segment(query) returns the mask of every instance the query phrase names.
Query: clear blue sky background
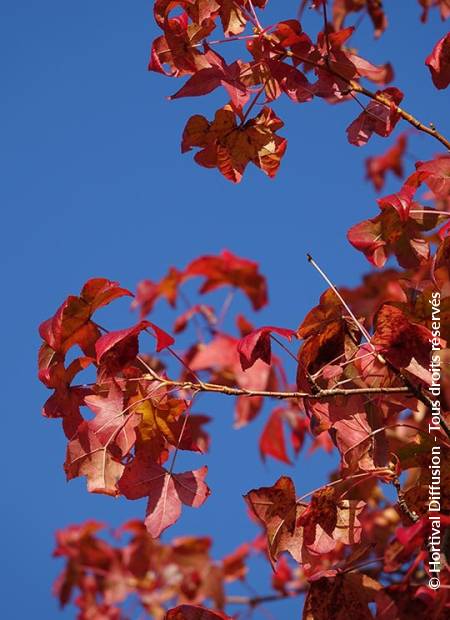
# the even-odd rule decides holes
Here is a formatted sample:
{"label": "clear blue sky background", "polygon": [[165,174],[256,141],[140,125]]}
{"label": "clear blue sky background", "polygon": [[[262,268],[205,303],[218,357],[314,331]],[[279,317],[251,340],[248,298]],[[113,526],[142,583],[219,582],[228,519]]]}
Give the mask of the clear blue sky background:
{"label": "clear blue sky background", "polygon": [[[311,251],[339,284],[356,284],[368,265],[348,244],[344,234],[352,224],[377,212],[372,188],[364,181],[363,158],[384,150],[390,142],[375,138],[367,148],[357,149],[346,142],[345,128],[360,111],[355,103],[331,108],[320,101],[300,106],[284,103],[277,107],[285,121],[289,147],[279,175],[274,182],[252,167],[239,187],[229,184],[217,172],[204,170],[179,153],[180,136],[187,117],[195,111],[210,115],[225,96],[169,102],[164,97],[178,89],[179,83],[145,71],[151,39],[155,36],[150,0],[18,1],[0,3],[2,110],[1,197],[2,210],[1,253],[3,394],[2,583],[5,589],[0,604],[0,614],[6,619],[75,617],[73,608],[60,614],[49,589],[61,565],[50,558],[54,529],[93,517],[115,525],[144,513],[144,503],[87,495],[83,479],[66,484],[62,468],[65,446],[59,423],[41,419],[40,408],[48,393],[36,380],[37,325],[54,311],[68,293],[77,293],[86,278],[103,275],[132,288],[142,277],[159,278],[170,264],[182,267],[195,256],[227,249],[259,261],[270,282],[271,305],[255,321],[295,327],[325,287],[305,261],[305,251]],[[213,495],[201,510],[187,510],[169,534],[209,534],[215,537],[214,554],[221,556],[257,532],[246,516],[241,494],[256,486],[273,483],[284,469],[273,462],[261,465],[255,439],[265,416],[244,430],[232,431],[232,403],[206,397],[197,408],[214,416],[212,454],[195,463],[208,462]],[[394,60],[397,85],[407,93],[404,105],[424,121],[432,121],[449,134],[448,93],[434,91],[423,60],[446,29],[434,13],[426,26],[420,25],[418,3],[386,1],[392,27],[375,43],[365,22],[354,42],[374,61]],[[290,472],[301,492],[321,484],[330,462],[321,455],[308,460],[303,456]],[[440,150],[430,137],[413,137],[409,151],[424,159]],[[110,327],[120,327],[133,321],[126,305],[119,305],[108,317]],[[287,604],[273,609],[276,618],[298,617],[299,611]],[[267,591],[268,574],[258,570],[252,581],[260,592]],[[295,1],[277,1],[279,17],[292,16]],[[171,319],[162,303],[156,315],[158,323],[169,327]],[[319,24],[316,16],[308,13],[306,30],[314,30]]]}

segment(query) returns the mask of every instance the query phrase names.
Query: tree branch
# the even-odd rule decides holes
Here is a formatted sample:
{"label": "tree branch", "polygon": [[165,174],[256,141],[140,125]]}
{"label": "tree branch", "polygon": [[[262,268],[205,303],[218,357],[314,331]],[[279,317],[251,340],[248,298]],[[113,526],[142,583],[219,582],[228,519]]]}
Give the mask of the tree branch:
{"label": "tree branch", "polygon": [[384,105],[390,109],[394,108],[401,118],[402,118],[416,129],[429,135],[436,139],[450,151],[450,141],[443,136],[436,128],[434,124],[426,125],[413,116],[413,115],[380,94],[375,93],[363,86],[353,80],[349,80],[331,68],[328,61],[324,64],[318,62],[314,62],[295,53],[289,50],[278,50],[280,54],[282,53],[289,57],[294,58],[306,64],[320,68],[328,72],[348,84],[350,90],[364,95],[367,97]]}
{"label": "tree branch", "polygon": [[[393,104],[381,95],[373,92],[357,83],[352,80],[347,82],[354,92],[358,92],[373,100],[378,102],[390,108],[394,107],[399,115],[416,129],[429,135],[435,138],[449,150],[450,150],[450,141],[444,137],[441,133],[437,131],[436,127],[431,123],[427,126],[421,122],[411,114],[399,106]],[[338,75],[339,78],[346,80],[342,76]]]}
{"label": "tree branch", "polygon": [[267,397],[281,400],[286,399],[292,399],[305,398],[315,400],[337,396],[393,394],[407,394],[411,393],[411,389],[405,386],[391,387],[381,387],[343,388],[320,389],[317,393],[312,394],[307,392],[299,391],[276,391],[254,390],[246,389],[211,383],[197,383],[189,381],[177,381],[165,378],[152,371],[149,375],[143,375],[140,379],[156,380],[162,385],[189,391],[217,393],[224,394],[230,396]]}
{"label": "tree branch", "polygon": [[226,597],[226,604],[235,604],[248,606],[251,608],[257,607],[259,605],[269,602],[274,602],[288,599],[289,598],[294,598],[304,593],[304,589],[297,590],[289,591],[285,593],[248,597],[248,596],[230,595]]}

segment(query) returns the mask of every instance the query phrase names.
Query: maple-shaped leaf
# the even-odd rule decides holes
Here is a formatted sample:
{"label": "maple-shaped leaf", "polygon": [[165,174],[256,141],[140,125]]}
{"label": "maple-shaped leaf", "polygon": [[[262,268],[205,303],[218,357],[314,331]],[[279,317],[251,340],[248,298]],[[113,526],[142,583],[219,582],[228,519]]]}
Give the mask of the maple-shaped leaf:
{"label": "maple-shaped leaf", "polygon": [[310,506],[306,506],[296,500],[294,484],[290,478],[281,477],[273,487],[264,487],[253,490],[244,496],[250,508],[266,529],[269,555],[274,562],[283,551],[288,551],[297,562],[302,563],[312,554],[327,553],[335,548],[338,543],[353,544],[360,540],[362,527],[358,517],[366,503],[353,500],[339,500],[327,488],[317,493]]}
{"label": "maple-shaped leaf", "polygon": [[240,339],[237,347],[243,371],[249,368],[259,359],[260,359],[270,366],[271,362],[271,334],[274,333],[283,337],[290,341],[296,335],[295,331],[290,329],[271,326],[266,326],[257,329]]}
{"label": "maple-shaped leaf", "polygon": [[354,620],[373,620],[373,616],[369,605],[377,599],[378,593],[384,588],[381,584],[366,575],[355,572],[351,572],[329,577],[322,577],[312,581],[305,601],[302,620],[346,620],[350,617]]}
{"label": "maple-shaped leaf", "polygon": [[43,340],[54,350],[64,354],[74,345],[79,345],[86,355],[91,355],[93,351],[93,345],[100,335],[98,328],[90,319],[93,313],[98,309],[110,303],[115,299],[128,295],[132,296],[132,292],[120,287],[118,283],[102,278],[96,278],[86,282],[79,296],[69,296],[56,312],[54,316],[40,325],[39,332]]}
{"label": "maple-shaped leaf", "polygon": [[387,137],[392,132],[400,118],[397,107],[401,102],[403,98],[403,93],[397,88],[390,87],[381,91],[376,91],[376,96],[382,99],[383,101],[372,100],[364,111],[351,123],[347,129],[347,133],[349,142],[357,146],[365,145],[374,133],[382,137]]}
{"label": "maple-shaped leaf", "polygon": [[[379,204],[382,208],[382,213],[376,217],[357,224],[350,229],[347,235],[348,239],[353,246],[364,253],[369,262],[378,267],[382,267],[391,253],[395,254],[400,265],[405,268],[416,268],[427,261],[430,255],[430,246],[422,233],[434,229],[439,217],[430,209],[424,209],[420,204],[412,202],[404,194],[400,193],[379,200]],[[413,209],[419,211],[412,214]]]}
{"label": "maple-shaped leaf", "polygon": [[123,471],[122,459],[129,454],[136,441],[136,428],[140,422],[140,415],[132,411],[130,407],[124,407],[124,398],[120,388],[112,382],[107,396],[92,395],[86,396],[85,403],[95,415],[92,419],[79,424],[75,435],[68,444],[66,460],[64,466],[68,480],[81,476],[87,476],[89,492],[118,495],[117,482]]}
{"label": "maple-shaped leaf", "polygon": [[122,458],[128,454],[135,444],[136,438],[136,428],[140,422],[140,416],[129,408],[124,408],[124,397],[122,391],[115,383],[111,383],[111,386],[106,397],[98,395],[90,395],[85,398],[85,403],[96,416],[87,422],[87,428],[92,435],[95,435],[102,445],[108,447],[111,452],[118,450],[117,457]]}
{"label": "maple-shaped leaf", "polygon": [[334,487],[326,487],[312,494],[311,503],[297,521],[297,526],[303,526],[303,544],[311,551],[317,554],[322,554],[333,550],[338,542],[349,545],[359,542],[362,530],[362,526],[359,520],[359,516],[365,506],[365,502],[353,500],[339,500]]}
{"label": "maple-shaped leaf", "polygon": [[214,120],[210,122],[204,117],[200,115],[192,116],[188,121],[183,133],[181,149],[184,154],[197,146],[201,150],[194,155],[195,160],[199,165],[209,168],[217,168],[223,176],[235,183],[240,182],[247,165],[251,162],[258,167],[272,179],[276,174],[287,146],[287,141],[275,133],[285,125],[269,107],[264,107],[256,117],[247,120],[238,122],[236,115],[231,106],[227,105],[217,111]]}
{"label": "maple-shaped leaf", "polygon": [[450,83],[450,33],[448,33],[439,40],[424,63],[429,67],[434,85],[439,89],[446,89]]}
{"label": "maple-shaped leaf", "polygon": [[233,620],[230,616],[225,615],[223,612],[215,610],[214,611],[200,606],[184,604],[169,610],[163,620]]}
{"label": "maple-shaped leaf", "polygon": [[180,518],[182,504],[194,507],[200,507],[211,492],[204,481],[207,473],[207,467],[192,471],[176,474],[169,472],[153,461],[140,451],[131,462],[127,464],[118,485],[120,492],[128,498],[133,500],[149,496],[146,513],[145,524],[151,536],[155,538]]}
{"label": "maple-shaped leaf", "polygon": [[266,530],[269,554],[273,563],[283,551],[289,551],[293,558],[301,563],[301,551],[303,540],[303,534],[302,529],[296,527],[297,521],[306,508],[297,503],[294,484],[290,478],[282,477],[271,487],[263,487],[251,491],[244,496],[248,505]]}
{"label": "maple-shaped leaf", "polygon": [[391,172],[399,178],[403,178],[403,158],[407,145],[407,135],[403,133],[398,136],[394,145],[381,155],[370,157],[366,159],[366,178],[371,181],[378,192],[382,190],[387,172]]}
{"label": "maple-shaped leaf", "polygon": [[139,308],[141,319],[152,311],[155,303],[161,297],[165,298],[172,307],[175,307],[176,303],[179,285],[182,281],[182,273],[172,266],[166,275],[160,281],[156,283],[150,280],[143,280],[138,285],[135,298],[132,303],[132,309]]}
{"label": "maple-shaped leaf", "polygon": [[298,337],[305,340],[299,352],[298,386],[304,369],[314,372],[333,359],[342,354],[348,340],[348,335],[351,329],[344,316],[344,310],[341,302],[332,289],[328,289],[321,295],[319,304],[308,313],[297,332]]}
{"label": "maple-shaped leaf", "polygon": [[[94,433],[90,431],[89,423],[86,421],[79,425],[76,436],[68,443],[66,460],[64,466],[68,481],[79,476],[86,476],[88,491],[94,493],[100,493],[115,496],[119,494],[117,483],[124,470],[124,466],[117,457],[113,455],[114,450],[110,450],[110,443],[103,441]],[[110,436],[114,438],[114,431]]]}
{"label": "maple-shaped leaf", "polygon": [[115,369],[121,369],[129,362],[135,359],[139,350],[138,337],[141,332],[145,330],[152,330],[156,340],[156,349],[158,352],[170,346],[174,343],[174,339],[163,330],[153,323],[148,321],[143,320],[134,326],[120,330],[107,333],[98,339],[95,345],[97,359],[97,363],[112,367]]}
{"label": "maple-shaped leaf", "polygon": [[207,53],[201,51],[199,46],[214,29],[215,24],[213,19],[204,19],[201,24],[189,23],[188,14],[184,12],[182,14],[164,21],[164,35],[155,39],[152,45],[148,69],[157,72],[173,77],[185,76],[210,66]]}
{"label": "maple-shaped leaf", "polygon": [[280,461],[291,464],[291,462],[287,454],[284,430],[283,426],[284,422],[284,408],[277,408],[271,413],[260,437],[259,443],[259,447],[262,460],[264,461],[266,456],[270,456]]}
{"label": "maple-shaped leaf", "polygon": [[432,332],[424,326],[411,322],[401,309],[387,303],[379,309],[375,319],[375,331],[372,342],[375,346],[379,347],[384,357],[397,368],[406,368],[414,357],[423,367],[428,367],[431,348]]}
{"label": "maple-shaped leaf", "polygon": [[185,277],[204,276],[205,281],[199,291],[203,294],[224,286],[230,286],[241,289],[247,296],[251,302],[254,309],[258,310],[267,304],[267,286],[265,277],[259,271],[258,263],[237,256],[226,249],[217,256],[203,256],[191,262],[185,270]]}

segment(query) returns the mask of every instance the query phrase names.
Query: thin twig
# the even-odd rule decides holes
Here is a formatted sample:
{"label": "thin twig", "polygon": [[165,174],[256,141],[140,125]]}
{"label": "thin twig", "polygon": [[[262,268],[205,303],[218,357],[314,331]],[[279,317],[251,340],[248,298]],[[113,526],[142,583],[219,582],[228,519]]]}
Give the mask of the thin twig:
{"label": "thin twig", "polygon": [[327,0],[323,0],[323,7],[324,29],[324,34],[326,42],[327,52],[327,56],[326,61],[328,65],[329,61],[331,54],[331,48],[329,38],[329,28],[327,14]]}
{"label": "thin twig", "polygon": [[353,320],[356,326],[371,347],[375,349],[374,345],[371,342],[371,338],[369,333],[356,317],[337,289],[336,287],[325,273],[320,267],[310,254],[307,254],[307,258],[309,262],[319,273],[327,283],[341,302],[344,307],[347,311]]}
{"label": "thin twig", "polygon": [[143,376],[139,379],[156,380],[167,386],[177,387],[181,390],[190,390],[198,392],[207,392],[224,394],[230,396],[243,396],[254,397],[259,396],[283,400],[288,399],[294,399],[307,398],[311,400],[318,399],[328,398],[336,396],[346,396],[370,394],[411,394],[410,388],[405,386],[393,387],[370,387],[341,389],[341,388],[322,389],[314,395],[303,391],[276,391],[254,390],[241,388],[231,387],[224,385],[208,383],[198,383],[187,381],[176,381],[156,376],[150,373],[150,376]]}

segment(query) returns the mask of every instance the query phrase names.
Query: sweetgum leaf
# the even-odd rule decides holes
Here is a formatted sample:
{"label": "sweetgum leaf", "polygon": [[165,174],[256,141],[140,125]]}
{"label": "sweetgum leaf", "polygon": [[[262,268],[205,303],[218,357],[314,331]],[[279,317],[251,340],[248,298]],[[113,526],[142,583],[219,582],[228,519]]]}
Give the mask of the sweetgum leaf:
{"label": "sweetgum leaf", "polygon": [[202,276],[206,278],[199,293],[205,293],[224,286],[231,286],[242,290],[250,300],[254,309],[259,310],[268,303],[266,278],[260,273],[258,263],[237,256],[226,249],[217,256],[201,256],[190,263],[185,270],[185,277]]}
{"label": "sweetgum leaf", "polygon": [[275,333],[289,340],[297,334],[294,330],[270,326],[266,326],[257,329],[240,339],[237,347],[241,365],[243,370],[248,370],[259,358],[270,366],[271,360],[271,333]]}
{"label": "sweetgum leaf", "polygon": [[146,513],[145,524],[151,536],[156,538],[180,517],[182,504],[194,507],[200,507],[211,492],[204,481],[207,473],[207,467],[178,474],[172,474],[150,459],[140,450],[130,464],[127,464],[118,485],[119,491],[129,499],[136,499],[149,496]]}
{"label": "sweetgum leaf", "polygon": [[306,598],[303,613],[303,620],[346,620],[350,617],[354,620],[374,620],[368,604],[375,601],[378,592],[384,587],[379,583],[366,575],[354,572],[332,577],[322,577],[312,582]]}
{"label": "sweetgum leaf", "polygon": [[166,615],[164,620],[232,620],[231,617],[226,615],[220,611],[214,611],[200,606],[184,604],[169,610]]}
{"label": "sweetgum leaf", "polygon": [[390,135],[400,118],[397,109],[403,98],[403,93],[397,88],[390,87],[382,91],[377,91],[376,95],[383,97],[385,103],[373,100],[368,105],[366,109],[351,124],[347,129],[347,133],[349,142],[357,146],[365,145],[374,132],[382,137],[386,137]]}
{"label": "sweetgum leaf", "polygon": [[430,54],[426,59],[425,63],[430,70],[432,79],[435,86],[439,89],[444,89],[448,87],[450,83],[450,33],[447,33],[438,41]]}

